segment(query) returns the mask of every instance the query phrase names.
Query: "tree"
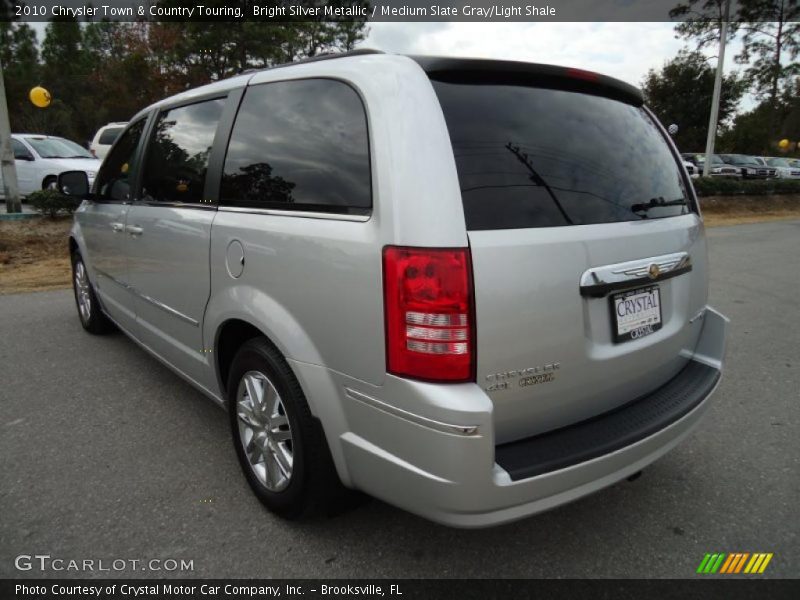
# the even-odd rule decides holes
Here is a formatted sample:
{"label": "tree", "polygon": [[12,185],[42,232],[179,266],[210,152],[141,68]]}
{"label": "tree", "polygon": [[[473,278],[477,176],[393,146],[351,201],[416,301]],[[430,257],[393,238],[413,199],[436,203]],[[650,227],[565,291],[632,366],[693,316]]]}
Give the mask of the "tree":
{"label": "tree", "polygon": [[0,22],[0,59],[4,67],[6,92],[10,122],[14,131],[36,131],[36,113],[38,109],[31,104],[28,98],[29,90],[39,83],[40,73],[39,56],[35,32],[27,23],[18,23]]}
{"label": "tree", "polygon": [[[170,21],[154,24],[154,37],[171,41],[161,48],[164,53],[165,63],[171,65],[173,76],[183,80],[187,87],[231,76],[248,69],[262,68],[317,55],[326,52],[350,50],[365,37],[365,21],[361,19],[325,20],[322,16],[314,20],[295,21],[288,15],[283,18],[277,18],[268,23],[245,21],[220,22]],[[308,2],[304,3],[331,7],[370,6],[366,1],[346,2],[342,0],[329,0],[325,2]],[[231,1],[211,0],[203,4],[211,8],[234,5]],[[168,8],[180,5],[180,0],[160,0],[159,7]],[[260,4],[280,7],[290,4],[282,0],[273,0]],[[240,2],[245,9],[248,2]]]}
{"label": "tree", "polygon": [[[784,91],[774,106],[769,98],[765,99],[751,111],[736,116],[731,126],[722,134],[720,145],[724,150],[759,155],[799,155],[796,143],[800,140],[800,78],[796,78]],[[792,141],[792,146],[789,152],[780,148],[779,143],[783,138]]]}
{"label": "tree", "polygon": [[36,113],[40,121],[40,127],[49,134],[60,135],[82,143],[94,132],[90,130],[94,122],[91,107],[82,106],[81,99],[86,97],[86,80],[89,72],[98,66],[89,64],[84,53],[83,34],[80,25],[77,20],[69,18],[52,19],[47,27],[41,53],[43,63],[41,70],[41,84],[49,90],[53,98],[51,105],[46,109]]}
{"label": "tree", "polygon": [[[660,71],[650,70],[643,82],[643,89],[648,105],[664,124],[676,123],[679,127],[679,131],[674,137],[679,148],[684,151],[702,151],[705,147],[715,75],[714,69],[708,64],[705,56],[698,52],[683,50],[674,58],[666,63]],[[720,100],[719,121],[722,126],[732,117],[745,90],[746,84],[734,73],[723,78]]]}
{"label": "tree", "polygon": [[800,49],[800,0],[740,0],[741,4],[738,15],[741,30],[744,31],[742,52],[736,56],[736,62],[749,65],[745,72],[757,97],[769,99],[770,104],[777,110],[780,94],[792,81],[793,76],[800,75],[800,65],[796,62]]}
{"label": "tree", "polygon": [[[718,44],[721,34],[721,27],[724,17],[726,0],[689,0],[684,4],[679,4],[669,11],[669,16],[674,19],[678,18],[683,20],[675,28],[677,37],[695,41],[697,51]],[[732,22],[728,26],[727,42],[733,40],[737,36],[738,23]]]}

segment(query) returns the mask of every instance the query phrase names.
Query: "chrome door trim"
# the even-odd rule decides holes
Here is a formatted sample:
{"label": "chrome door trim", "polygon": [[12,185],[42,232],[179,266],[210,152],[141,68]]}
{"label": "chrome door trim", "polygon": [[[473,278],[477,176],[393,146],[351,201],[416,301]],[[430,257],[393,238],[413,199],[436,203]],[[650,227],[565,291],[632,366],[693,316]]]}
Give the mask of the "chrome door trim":
{"label": "chrome door trim", "polygon": [[129,285],[123,282],[112,276],[106,272],[94,266],[93,268],[96,274],[101,276],[127,289],[131,289]]}
{"label": "chrome door trim", "polygon": [[131,287],[130,286],[131,291],[137,296],[165,312],[195,327],[199,327],[199,322],[191,317],[151,297],[146,295]]}
{"label": "chrome door trim", "polygon": [[130,285],[119,280],[99,269],[95,268],[96,273],[127,289],[131,293],[173,316],[182,320],[196,327],[199,327],[199,322],[191,317],[155,299],[140,292]]}
{"label": "chrome door trim", "polygon": [[478,426],[466,425],[455,425],[438,421],[412,413],[388,404],[379,400],[348,387],[345,387],[345,393],[348,398],[362,403],[387,413],[414,423],[434,430],[454,435],[467,436],[477,435],[478,431]]}
{"label": "chrome door trim", "polygon": [[359,222],[366,222],[370,219],[370,215],[357,215],[337,213],[329,213],[295,210],[268,209],[231,206],[219,206],[218,211],[223,212],[244,213],[248,213],[279,216],[286,216],[306,218]]}
{"label": "chrome door trim", "polygon": [[582,296],[597,297],[603,297],[613,291],[665,280],[692,271],[692,265],[691,258],[688,252],[679,252],[670,254],[601,266],[589,269],[583,273],[580,279],[580,292]]}

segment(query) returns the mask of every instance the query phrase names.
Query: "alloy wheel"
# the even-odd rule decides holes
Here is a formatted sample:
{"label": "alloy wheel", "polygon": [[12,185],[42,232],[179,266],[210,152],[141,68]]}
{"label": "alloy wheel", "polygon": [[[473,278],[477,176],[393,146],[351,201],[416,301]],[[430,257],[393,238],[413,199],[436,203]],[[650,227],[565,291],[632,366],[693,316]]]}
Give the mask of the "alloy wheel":
{"label": "alloy wheel", "polygon": [[276,388],[265,374],[258,371],[247,371],[238,385],[236,407],[240,439],[250,466],[260,483],[273,492],[280,492],[288,486],[292,477],[294,453],[291,427],[281,398]]}

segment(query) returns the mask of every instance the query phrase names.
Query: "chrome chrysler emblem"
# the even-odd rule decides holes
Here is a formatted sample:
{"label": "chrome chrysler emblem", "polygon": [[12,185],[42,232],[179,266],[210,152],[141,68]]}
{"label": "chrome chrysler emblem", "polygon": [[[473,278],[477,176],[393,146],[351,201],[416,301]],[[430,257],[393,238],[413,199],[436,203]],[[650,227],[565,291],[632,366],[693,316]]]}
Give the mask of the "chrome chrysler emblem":
{"label": "chrome chrysler emblem", "polygon": [[658,278],[661,273],[660,267],[656,264],[654,263],[649,266],[648,273],[649,278],[654,280],[654,279]]}

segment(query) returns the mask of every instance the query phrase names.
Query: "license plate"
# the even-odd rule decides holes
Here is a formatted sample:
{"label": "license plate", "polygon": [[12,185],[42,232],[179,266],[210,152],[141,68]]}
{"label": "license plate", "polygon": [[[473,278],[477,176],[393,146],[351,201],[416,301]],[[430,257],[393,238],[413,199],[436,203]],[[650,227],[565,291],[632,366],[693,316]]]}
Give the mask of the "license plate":
{"label": "license plate", "polygon": [[641,338],[651,334],[662,327],[662,318],[660,298],[660,291],[658,285],[648,286],[612,295],[611,300],[612,322],[612,331],[614,342],[619,343]]}

